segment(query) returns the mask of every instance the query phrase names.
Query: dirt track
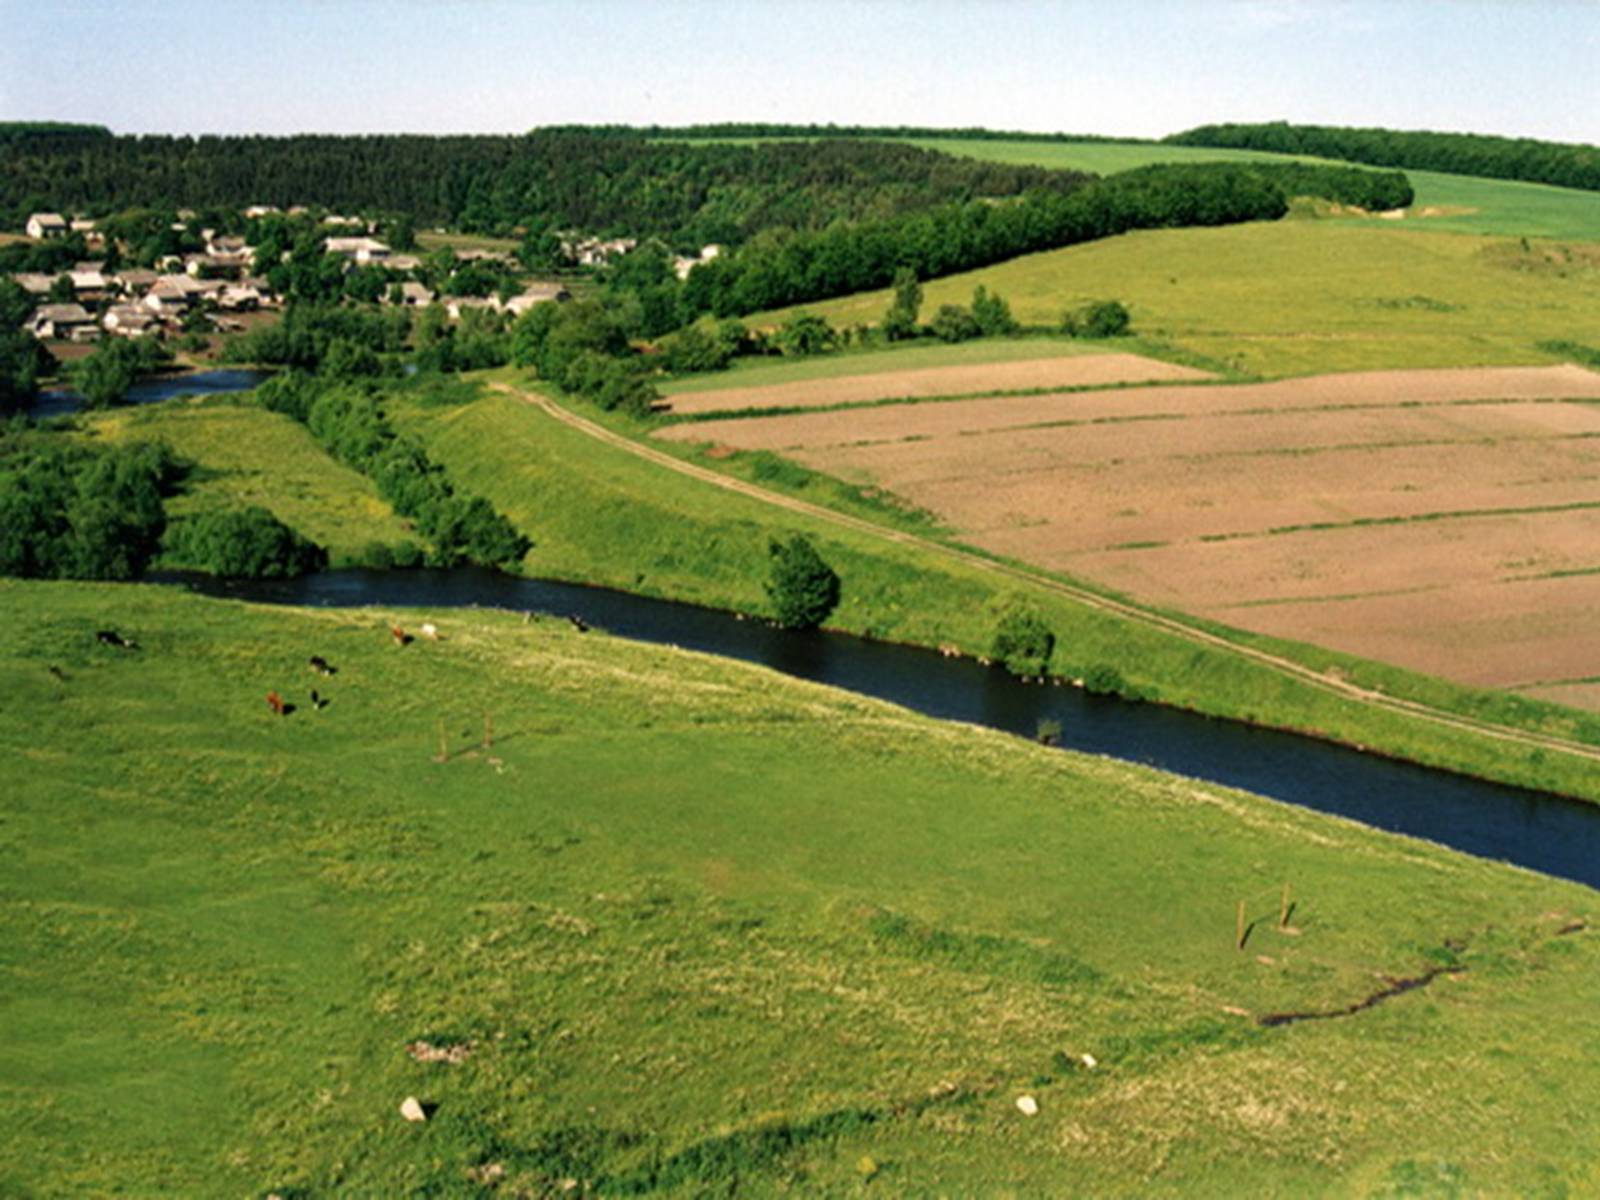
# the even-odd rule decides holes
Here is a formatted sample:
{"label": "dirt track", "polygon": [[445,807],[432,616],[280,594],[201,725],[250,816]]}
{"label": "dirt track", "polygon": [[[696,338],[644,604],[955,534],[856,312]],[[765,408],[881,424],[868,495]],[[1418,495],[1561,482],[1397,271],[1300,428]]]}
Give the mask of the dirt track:
{"label": "dirt track", "polygon": [[1234,642],[1178,620],[1090,592],[1076,586],[915,535],[882,526],[775,493],[679,459],[616,434],[573,413],[544,396],[497,384],[493,386],[536,406],[555,419],[595,439],[663,467],[768,504],[899,544],[913,545],[1003,578],[1013,579],[1060,594],[1097,611],[1108,613],[1201,645],[1212,646],[1280,672],[1314,688],[1429,723],[1480,735],[1503,743],[1554,751],[1600,763],[1600,748],[1554,736],[1512,729],[1366,689],[1333,675],[1324,674],[1286,658]]}

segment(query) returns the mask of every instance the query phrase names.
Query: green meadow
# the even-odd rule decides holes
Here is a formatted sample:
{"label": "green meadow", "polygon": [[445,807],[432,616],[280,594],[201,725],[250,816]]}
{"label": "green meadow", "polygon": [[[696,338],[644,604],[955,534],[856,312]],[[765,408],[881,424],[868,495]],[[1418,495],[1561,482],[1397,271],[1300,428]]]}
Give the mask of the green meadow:
{"label": "green meadow", "polygon": [[[1395,230],[1342,220],[1290,219],[1222,228],[1144,231],[1031,256],[924,283],[924,318],[943,304],[968,304],[977,285],[1005,297],[1019,321],[1052,326],[1068,310],[1095,299],[1117,298],[1129,307],[1134,331],[1239,373],[1269,377],[1336,371],[1541,363],[1555,360],[1536,346],[1541,340],[1591,340],[1600,301],[1600,265],[1586,246],[1561,248],[1457,234]],[[839,326],[878,322],[891,301],[886,289],[804,306]],[[753,326],[777,325],[797,310],[780,310],[749,318]]]}
{"label": "green meadow", "polygon": [[176,518],[215,508],[265,507],[287,525],[329,549],[331,559],[353,558],[372,541],[391,545],[418,537],[378,494],[369,479],[330,458],[301,424],[249,402],[231,399],[172,402],[113,410],[80,419],[87,438],[113,442],[164,441],[180,458],[195,465],[180,495],[168,502],[169,515]]}
{"label": "green meadow", "polygon": [[[1594,892],[1221,789],[911,714],[745,666],[509,614],[264,609],[140,586],[0,583],[12,634],[0,649],[0,1024],[0,1098],[7,1120],[4,1195],[516,1195],[1591,1194],[1600,1184]],[[386,627],[437,619],[444,639],[396,647]],[[97,645],[92,631],[112,625],[140,643],[133,653]],[[271,688],[298,707],[277,718],[262,700]],[[411,1095],[432,1114],[413,1125],[398,1110]],[[310,674],[310,653],[337,665],[333,678]]]}

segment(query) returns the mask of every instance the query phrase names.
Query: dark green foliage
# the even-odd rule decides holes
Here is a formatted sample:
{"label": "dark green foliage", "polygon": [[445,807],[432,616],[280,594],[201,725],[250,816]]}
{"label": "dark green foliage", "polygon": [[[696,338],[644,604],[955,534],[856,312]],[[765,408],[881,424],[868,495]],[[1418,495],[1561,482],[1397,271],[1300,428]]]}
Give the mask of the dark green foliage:
{"label": "dark green foliage", "polygon": [[940,340],[949,343],[954,343],[973,339],[981,336],[982,330],[972,314],[958,305],[941,305],[929,326],[930,332]]}
{"label": "dark green foliage", "polygon": [[665,342],[661,346],[666,369],[674,374],[691,374],[725,369],[736,352],[737,343],[707,333],[697,327],[690,326]]}
{"label": "dark green foliage", "polygon": [[[338,386],[304,378],[283,389],[291,398],[279,412],[302,407],[307,389],[315,393],[304,420],[314,437],[336,458],[371,477],[380,494],[403,516],[410,518],[434,547],[432,561],[442,566],[468,561],[487,566],[515,567],[527,553],[532,543],[484,499],[457,494],[441,469],[416,440],[395,432],[382,411],[380,396],[368,385]],[[395,548],[395,566],[416,566],[415,548]]]}
{"label": "dark green foliage", "polygon": [[37,393],[39,378],[47,372],[54,361],[48,351],[26,330],[17,328],[11,323],[0,324],[0,415],[22,410],[31,404]]}
{"label": "dark green foliage", "polygon": [[821,557],[807,538],[797,533],[786,542],[769,541],[770,573],[764,585],[779,626],[792,629],[809,629],[820,625],[837,606],[840,598],[841,586],[839,577]]}
{"label": "dark green foliage", "polygon": [[1063,332],[1073,337],[1104,338],[1123,335],[1128,332],[1131,319],[1129,312],[1118,300],[1096,301],[1064,314],[1061,327]]}
{"label": "dark green foliage", "polygon": [[1103,662],[1093,664],[1084,671],[1083,678],[1084,689],[1091,694],[1104,695],[1122,695],[1128,692],[1127,686],[1120,672],[1115,666]]}
{"label": "dark green foliage", "polygon": [[1543,351],[1563,357],[1571,361],[1593,368],[1600,369],[1600,348],[1568,340],[1552,340],[1538,342],[1538,348]]}
{"label": "dark green foliage", "polygon": [[76,363],[71,370],[71,380],[74,387],[84,398],[89,408],[102,408],[120,402],[141,374],[158,369],[170,362],[170,354],[152,338],[130,339],[106,339],[89,355]]}
{"label": "dark green foliage", "polygon": [[130,579],[140,575],[157,550],[166,524],[164,500],[182,472],[165,447],[150,444],[90,449],[8,437],[0,440],[0,574],[42,578]]}
{"label": "dark green foliage", "polygon": [[330,370],[345,376],[370,375],[384,370],[385,357],[404,351],[412,328],[409,310],[394,307],[378,310],[302,300],[289,303],[280,321],[234,337],[225,344],[224,357],[233,362],[293,367],[312,372],[323,368],[325,360],[331,360]]}
{"label": "dark green foliage", "polygon": [[176,524],[169,541],[174,554],[194,568],[225,577],[246,578],[273,578],[294,576],[323,567],[327,562],[326,551],[293,531],[262,506],[251,506],[238,510],[211,510]]}
{"label": "dark green foliage", "polygon": [[971,306],[971,314],[979,329],[982,336],[987,337],[1012,335],[1018,331],[1019,325],[1013,316],[1007,302],[997,294],[991,294],[980,284],[975,290]]}
{"label": "dark green foliage", "polygon": [[1202,126],[1165,139],[1176,144],[1251,149],[1289,154],[1298,154],[1385,166],[1542,183],[1588,190],[1600,190],[1600,147],[1478,134],[1301,125],[1273,122],[1257,124],[1221,124]]}
{"label": "dark green foliage", "polygon": [[910,267],[902,267],[896,272],[894,280],[894,299],[881,322],[881,330],[890,341],[903,340],[916,336],[917,323],[924,292],[914,272]]}
{"label": "dark green foliage", "polygon": [[790,318],[776,333],[775,342],[785,356],[808,356],[825,353],[835,349],[838,343],[838,334],[824,317],[812,314],[800,313]]}
{"label": "dark green foliage", "polygon": [[1045,676],[1055,644],[1055,636],[1036,607],[1018,596],[1004,601],[998,613],[994,635],[991,644],[990,656],[1012,673],[1025,678]]}

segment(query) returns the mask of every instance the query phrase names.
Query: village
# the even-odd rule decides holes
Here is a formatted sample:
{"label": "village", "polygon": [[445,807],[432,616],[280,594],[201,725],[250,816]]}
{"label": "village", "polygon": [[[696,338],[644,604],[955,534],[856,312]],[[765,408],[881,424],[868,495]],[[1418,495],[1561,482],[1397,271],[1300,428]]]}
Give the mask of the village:
{"label": "village", "polygon": [[[271,263],[263,261],[244,235],[204,227],[198,231],[200,248],[181,254],[163,254],[150,266],[109,266],[107,236],[91,218],[36,211],[26,221],[25,237],[38,244],[79,236],[91,256],[59,272],[20,271],[9,276],[37,305],[23,327],[42,343],[85,346],[106,338],[169,339],[195,334],[240,332],[251,323],[251,315],[279,310],[288,299],[268,279]],[[377,222],[355,216],[313,213],[306,208],[252,205],[239,212],[247,223],[278,216],[313,224],[322,234],[322,252],[343,261],[343,269],[378,268],[383,273],[379,303],[417,308],[439,303],[450,321],[459,321],[468,310],[485,310],[515,319],[537,304],[569,300],[572,294],[562,281],[524,279],[522,267],[507,250],[462,247],[453,251],[456,267],[480,264],[516,286],[502,286],[487,295],[444,295],[418,253],[400,252],[376,236]],[[575,268],[592,270],[634,249],[636,239],[587,237],[571,232],[561,235],[562,256]],[[676,256],[672,268],[681,281],[696,264],[716,258],[722,247],[708,244],[697,257]],[[179,209],[171,229],[190,233],[195,212]],[[117,261],[127,257],[127,246],[117,245]]]}

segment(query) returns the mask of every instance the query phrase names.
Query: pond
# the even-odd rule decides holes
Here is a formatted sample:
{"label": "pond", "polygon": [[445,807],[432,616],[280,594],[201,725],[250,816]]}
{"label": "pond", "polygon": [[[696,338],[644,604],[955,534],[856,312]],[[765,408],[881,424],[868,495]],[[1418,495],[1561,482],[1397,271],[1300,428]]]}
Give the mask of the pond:
{"label": "pond", "polygon": [[[269,377],[269,373],[255,370],[232,368],[222,368],[188,373],[147,377],[134,384],[125,397],[123,404],[149,404],[176,397],[245,391],[254,388]],[[40,392],[29,412],[36,419],[65,415],[82,410],[85,402],[82,396],[68,389],[53,389]]]}
{"label": "pond", "polygon": [[1075,688],[1022,683],[999,668],[919,649],[834,633],[785,631],[729,613],[601,589],[514,577],[475,567],[444,571],[330,571],[285,581],[224,581],[205,576],[155,575],[154,580],[183,583],[207,594],[264,602],[314,606],[487,607],[580,616],[590,625],[619,636],[753,661],[787,674],[890,701],[934,717],[959,720],[1033,738],[1044,719],[1061,723],[1061,746],[1136,762],[1354,819],[1376,828],[1425,838],[1463,851],[1600,887],[1600,807],[1386,759],[1322,741],[1154,705],[1088,695]]}

